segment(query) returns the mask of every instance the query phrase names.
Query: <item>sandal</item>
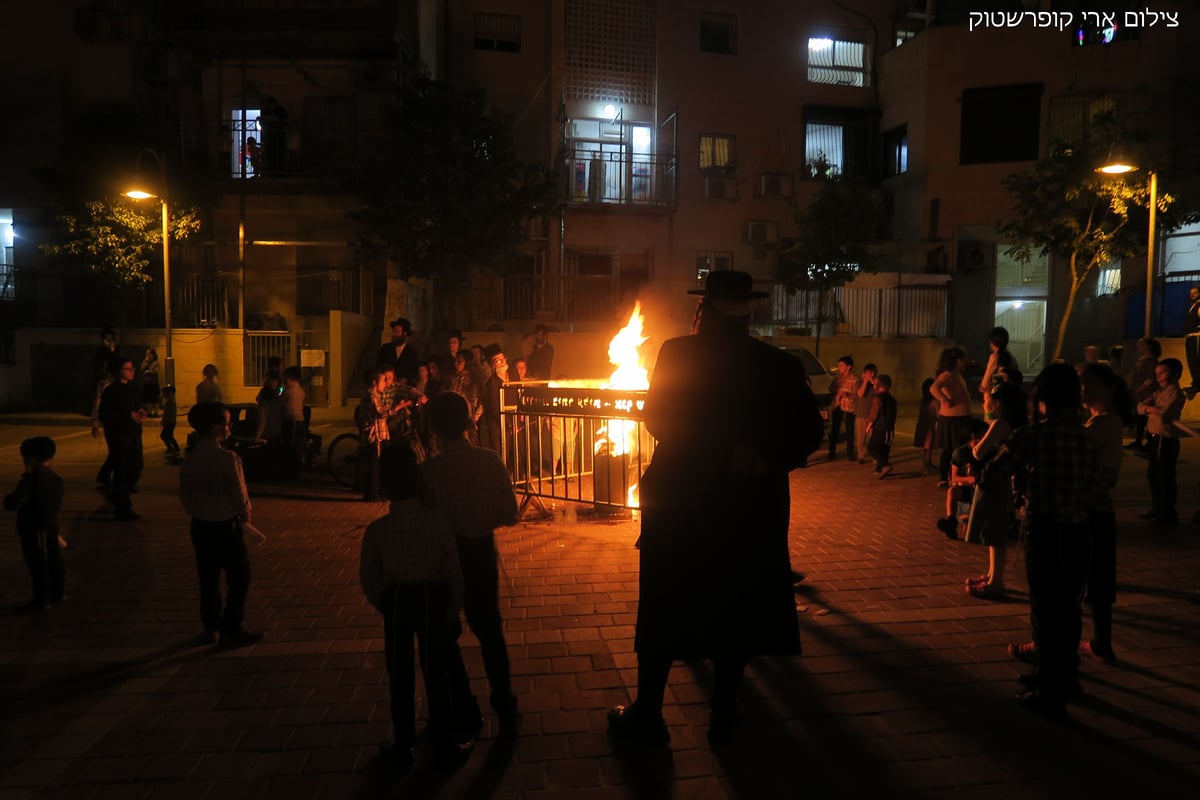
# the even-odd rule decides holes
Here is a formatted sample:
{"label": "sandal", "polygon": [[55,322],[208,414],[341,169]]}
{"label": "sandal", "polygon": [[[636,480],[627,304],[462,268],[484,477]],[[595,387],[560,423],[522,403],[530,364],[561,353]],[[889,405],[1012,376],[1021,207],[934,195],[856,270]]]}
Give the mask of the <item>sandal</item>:
{"label": "sandal", "polygon": [[1008,644],[1008,651],[1009,655],[1018,660],[1035,665],[1039,662],[1036,644],[1032,641]]}
{"label": "sandal", "polygon": [[994,583],[985,583],[981,584],[972,584],[966,587],[967,593],[974,597],[982,599],[992,599],[996,600],[1005,599],[1006,595],[1003,585]]}
{"label": "sandal", "polygon": [[985,573],[975,577],[969,577],[965,579],[965,585],[969,587],[969,586],[981,584],[987,584],[989,580],[989,576]]}
{"label": "sandal", "polygon": [[1094,641],[1084,641],[1079,644],[1078,651],[1079,655],[1085,655],[1100,663],[1107,665],[1111,665],[1115,664],[1117,660],[1115,654],[1111,648],[1105,650],[1097,646]]}

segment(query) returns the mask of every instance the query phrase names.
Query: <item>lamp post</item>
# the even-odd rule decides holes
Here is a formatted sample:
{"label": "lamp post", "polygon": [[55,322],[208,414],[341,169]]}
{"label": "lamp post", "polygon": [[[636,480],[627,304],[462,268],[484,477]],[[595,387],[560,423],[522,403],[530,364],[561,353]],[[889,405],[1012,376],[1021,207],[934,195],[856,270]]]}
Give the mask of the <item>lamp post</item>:
{"label": "lamp post", "polygon": [[[137,200],[159,198],[161,206],[161,223],[163,266],[164,316],[165,338],[165,356],[163,366],[163,385],[175,386],[175,369],[172,344],[172,317],[171,312],[169,224],[170,216],[168,193],[167,171],[164,159],[157,151],[146,147],[137,156],[138,180],[136,184],[125,191],[124,195]],[[147,154],[152,155],[158,168],[159,180],[158,184],[146,183],[141,172],[142,157]]]}
{"label": "lamp post", "polygon": [[[1145,314],[1144,337],[1151,338],[1151,318],[1154,274],[1155,270],[1155,242],[1158,196],[1157,172],[1149,169],[1149,217],[1147,249]],[[1114,146],[1104,164],[1096,168],[1097,172],[1109,175],[1126,174],[1140,169],[1120,148]]]}

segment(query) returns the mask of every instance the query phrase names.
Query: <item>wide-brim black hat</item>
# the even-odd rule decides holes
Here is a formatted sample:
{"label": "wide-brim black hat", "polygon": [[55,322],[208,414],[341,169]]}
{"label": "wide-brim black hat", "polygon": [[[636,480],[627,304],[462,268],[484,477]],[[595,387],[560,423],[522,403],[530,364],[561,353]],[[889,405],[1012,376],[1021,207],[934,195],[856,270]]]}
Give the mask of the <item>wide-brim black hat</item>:
{"label": "wide-brim black hat", "polygon": [[503,350],[499,343],[494,342],[483,348],[483,352],[486,360],[489,362],[497,356],[502,354]]}
{"label": "wide-brim black hat", "polygon": [[730,300],[743,301],[764,298],[770,295],[766,292],[753,290],[753,278],[749,273],[733,270],[711,271],[707,277],[705,288],[689,290],[687,294],[698,295],[717,300]]}

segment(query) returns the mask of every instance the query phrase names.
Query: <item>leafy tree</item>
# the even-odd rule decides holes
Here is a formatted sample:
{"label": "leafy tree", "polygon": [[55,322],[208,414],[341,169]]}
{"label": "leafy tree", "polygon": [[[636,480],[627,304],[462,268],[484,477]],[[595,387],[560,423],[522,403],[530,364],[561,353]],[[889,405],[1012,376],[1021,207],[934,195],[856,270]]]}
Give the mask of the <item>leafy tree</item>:
{"label": "leafy tree", "polygon": [[516,153],[510,117],[488,106],[482,91],[458,89],[443,81],[433,80],[424,70],[407,75],[398,91],[395,106],[388,111],[384,140],[373,146],[364,170],[351,180],[351,189],[362,202],[350,215],[361,225],[360,252],[365,257],[385,256],[395,264],[400,277],[433,279],[437,305],[444,321],[458,291],[468,285],[475,269],[490,269],[502,275],[514,263],[519,244],[524,240],[524,220],[546,212],[554,202],[555,179],[544,165],[522,161]]}
{"label": "leafy tree", "polygon": [[[149,214],[133,205],[134,201],[117,196],[85,202],[83,211],[78,214],[63,213],[59,218],[62,225],[62,241],[43,245],[41,249],[47,254],[76,260],[104,283],[116,288],[139,287],[152,282],[153,276],[146,270],[161,257],[154,255],[162,246],[161,216],[157,213]],[[200,224],[194,210],[171,208],[168,233],[173,240],[182,240],[199,230]]]}
{"label": "leafy tree", "polygon": [[863,179],[848,177],[818,161],[812,166],[813,174],[823,176],[821,188],[806,208],[796,205],[794,213],[797,230],[795,243],[779,252],[775,275],[791,294],[801,290],[818,291],[817,352],[819,356],[821,322],[837,317],[827,301],[831,291],[851,281],[861,272],[875,272],[879,261],[870,246],[880,240],[885,215],[882,195],[869,188]]}
{"label": "leafy tree", "polygon": [[[1050,153],[1029,170],[1010,175],[1003,181],[1016,202],[1011,218],[997,224],[997,231],[1012,243],[1005,252],[1022,263],[1029,263],[1035,255],[1059,257],[1067,262],[1070,282],[1066,304],[1058,328],[1052,359],[1060,358],[1064,339],[1078,293],[1088,276],[1101,265],[1133,256],[1145,243],[1148,230],[1149,180],[1145,172],[1124,176],[1108,176],[1094,171],[1108,151],[1098,143],[1106,138],[1100,135],[1090,144],[1052,146]],[[1160,192],[1157,199],[1159,212],[1167,212],[1176,200],[1172,195]],[[1182,218],[1159,217],[1159,231],[1170,230],[1182,223]]]}
{"label": "leafy tree", "polygon": [[[99,103],[79,109],[72,121],[58,161],[53,165],[33,171],[48,191],[44,212],[57,222],[55,240],[41,246],[42,253],[59,258],[70,269],[94,276],[104,285],[119,289],[141,287],[153,281],[153,274],[147,270],[162,257],[156,255],[162,240],[160,207],[157,201],[140,203],[116,194],[135,166],[144,138],[145,124],[130,105],[119,103]],[[170,235],[173,240],[183,240],[200,229],[197,210],[171,198]]]}

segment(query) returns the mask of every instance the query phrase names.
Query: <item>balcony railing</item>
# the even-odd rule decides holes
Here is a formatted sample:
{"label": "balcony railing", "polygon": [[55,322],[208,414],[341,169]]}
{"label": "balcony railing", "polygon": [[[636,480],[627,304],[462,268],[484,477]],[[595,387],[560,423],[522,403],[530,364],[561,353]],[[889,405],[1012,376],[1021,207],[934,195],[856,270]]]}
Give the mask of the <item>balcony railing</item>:
{"label": "balcony railing", "polygon": [[464,326],[482,329],[493,323],[534,320],[565,323],[607,322],[617,318],[620,293],[618,278],[609,276],[564,276],[513,275],[502,278],[477,279],[461,295],[462,306],[461,313]]}
{"label": "balcony railing", "polygon": [[567,152],[564,175],[564,200],[575,205],[597,205],[655,207],[666,209],[674,208],[676,201],[676,160],[648,155],[575,149]]}
{"label": "balcony railing", "polygon": [[178,328],[195,328],[238,327],[237,284],[232,277],[211,277],[191,275],[173,276],[172,295],[173,324]]}
{"label": "balcony railing", "polygon": [[9,300],[7,301],[20,300],[22,294],[20,291],[21,285],[18,280],[18,273],[15,266],[7,264],[0,264],[0,301]]}
{"label": "balcony railing", "polygon": [[355,268],[329,270],[317,273],[301,274],[296,276],[297,288],[296,294],[297,312],[301,314],[323,314],[331,310],[338,310],[352,312],[362,312],[364,308],[363,297],[369,295],[369,276]]}

